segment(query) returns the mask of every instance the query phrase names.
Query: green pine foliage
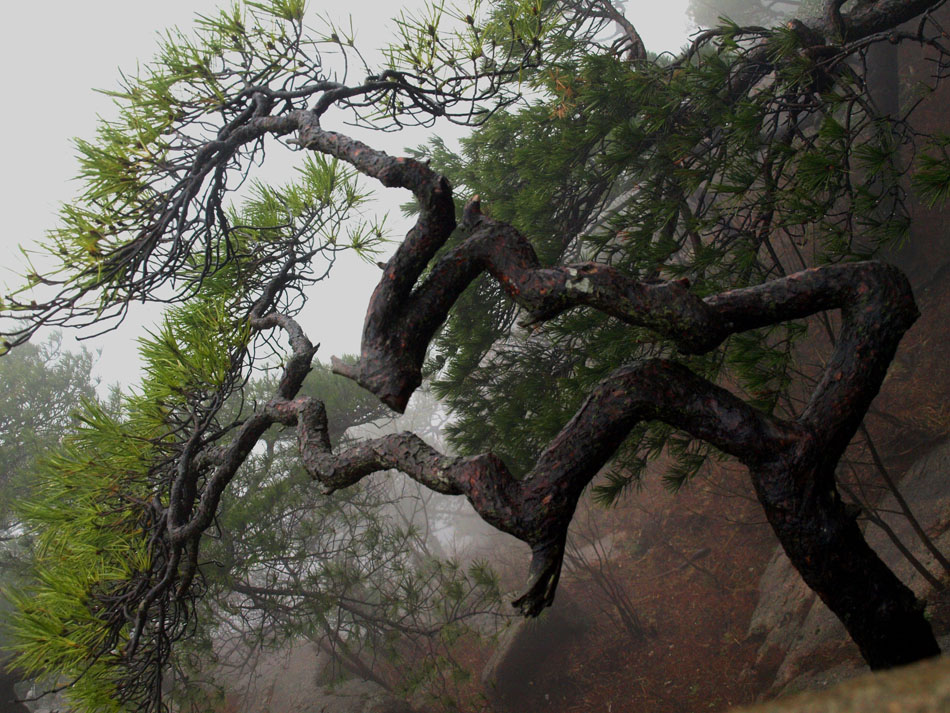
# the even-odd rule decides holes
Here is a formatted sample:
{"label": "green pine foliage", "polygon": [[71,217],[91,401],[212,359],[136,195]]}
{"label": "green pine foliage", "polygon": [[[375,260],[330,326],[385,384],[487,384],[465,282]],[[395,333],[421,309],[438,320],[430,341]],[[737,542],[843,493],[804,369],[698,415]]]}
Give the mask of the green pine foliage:
{"label": "green pine foliage", "polygon": [[919,159],[919,167],[914,176],[914,186],[923,200],[931,207],[947,201],[950,196],[950,143],[950,135],[938,134],[932,138],[931,144]]}
{"label": "green pine foliage", "polygon": [[[383,239],[383,223],[358,218],[368,196],[353,170],[311,152],[283,187],[255,182],[249,174],[277,138],[235,139],[255,111],[280,93],[274,119],[334,98],[321,50],[358,58],[352,34],[327,22],[316,34],[305,26],[302,0],[248,2],[198,20],[194,33],[168,32],[157,57],[111,92],[118,115],[101,123],[95,140],[77,141],[83,190],[46,242],[50,271],[29,270],[21,290],[3,298],[0,309],[28,326],[7,334],[22,342],[42,324],[87,324],[123,315],[136,299],[172,303],[160,325],[141,341],[142,386],[106,405],[87,398],[77,414],[78,424],[40,464],[16,517],[34,542],[33,577],[9,594],[18,609],[9,626],[20,667],[65,689],[72,706],[83,711],[161,710],[165,676],[206,671],[223,639],[273,647],[295,637],[330,637],[342,665],[373,672],[379,660],[408,671],[400,685],[441,700],[466,677],[451,657],[471,615],[494,612],[499,585],[486,566],[447,559],[413,509],[378,481],[327,499],[317,495],[294,458],[293,434],[274,429],[250,452],[187,564],[164,535],[179,462],[195,466],[194,490],[206,486],[211,465],[182,457],[199,440],[206,454],[229,444],[253,405],[270,397],[282,353],[272,334],[254,334],[248,321],[255,304],[295,316],[310,284],[327,276],[338,250],[351,249],[369,258]],[[947,199],[947,136],[919,137],[904,121],[876,115],[861,63],[810,52],[795,26],[744,28],[727,20],[680,56],[629,60],[603,37],[612,22],[551,0],[506,0],[461,10],[435,5],[399,19],[386,70],[366,80],[383,84],[347,103],[357,122],[388,129],[442,115],[479,126],[455,153],[438,140],[420,149],[464,196],[479,195],[490,216],[513,225],[531,241],[543,263],[600,261],[643,281],[686,279],[700,297],[753,284],[812,265],[871,257],[903,240],[908,230],[905,175],[927,202]],[[531,333],[515,326],[518,314],[493,281],[481,277],[462,295],[432,349],[428,369],[454,416],[448,436],[462,454],[493,450],[522,476],[598,382],[622,364],[653,357],[677,358],[699,375],[728,384],[764,410],[791,413],[797,408],[794,381],[809,378],[797,347],[814,322],[789,323],[736,336],[710,355],[684,357],[668,341],[590,309],[572,309]],[[650,460],[669,454],[668,486],[681,488],[709,457],[709,448],[662,424],[644,422],[631,433],[595,494],[606,503],[637,482]],[[303,391],[325,400],[340,441],[347,426],[377,418],[380,408],[319,366]],[[177,701],[199,701],[214,691],[176,689]],[[395,91],[401,73],[413,76],[411,90]],[[242,203],[230,199],[243,184]],[[467,236],[460,229],[446,248]]]}
{"label": "green pine foliage", "polygon": [[[462,141],[457,155],[437,141],[422,149],[465,195],[478,194],[492,217],[512,223],[531,241],[543,263],[591,260],[608,263],[641,280],[688,279],[699,296],[746,286],[814,264],[868,258],[903,241],[910,225],[904,205],[905,147],[913,140],[905,123],[868,113],[866,77],[848,68],[831,79],[801,49],[801,40],[792,27],[748,30],[728,23],[698,49],[675,60],[630,63],[589,44],[546,56],[546,71],[532,75],[533,95],[523,108],[496,116]],[[510,332],[517,313],[493,282],[481,277],[461,298],[434,346],[430,363],[436,391],[454,411],[449,439],[464,454],[493,449],[522,474],[583,401],[590,388],[619,365],[644,358],[674,355],[701,375],[731,384],[765,410],[794,411],[791,385],[799,374],[796,346],[807,331],[807,323],[791,323],[734,337],[718,352],[688,360],[659,338],[586,308],[565,313],[534,333]],[[646,463],[665,452],[675,457],[666,481],[675,490],[695,473],[711,450],[657,424],[645,424],[631,434],[596,494],[607,503],[639,478]],[[739,68],[752,51],[752,39],[765,39],[778,70],[754,90],[732,98],[722,89],[742,80]],[[940,161],[926,154],[915,179],[925,195],[940,199]]]}
{"label": "green pine foliage", "polygon": [[[35,536],[34,580],[10,596],[18,610],[10,625],[16,664],[29,674],[69,684],[66,695],[82,711],[118,711],[139,703],[128,679],[131,674],[149,675],[135,668],[141,659],[159,661],[170,642],[148,638],[138,659],[129,662],[123,655],[130,633],[128,615],[112,603],[135,589],[147,591],[155,584],[165,554],[155,536],[157,510],[151,504],[166,499],[167,473],[162,467],[182,448],[180,430],[194,410],[212,403],[235,384],[230,362],[246,350],[249,333],[244,323],[222,307],[224,297],[209,291],[206,298],[172,310],[158,330],[140,343],[145,376],[141,391],[124,397],[114,412],[93,401],[86,401],[77,415],[81,425],[64,438],[61,448],[40,461],[31,498],[19,506],[20,521]],[[163,601],[158,616],[170,616],[175,603]],[[221,272],[215,278],[223,289]]]}
{"label": "green pine foliage", "polygon": [[[218,269],[208,272],[203,254],[191,257],[177,269],[179,279],[199,290],[187,303],[170,308],[159,326],[139,341],[143,375],[142,385],[109,408],[87,399],[78,413],[79,427],[65,436],[59,449],[43,459],[33,480],[31,497],[17,508],[19,521],[35,538],[33,579],[9,595],[17,610],[9,626],[17,664],[28,674],[51,681],[51,685],[68,684],[66,695],[77,709],[88,711],[134,710],[151,705],[149,681],[160,680],[174,640],[186,635],[194,624],[190,614],[198,590],[149,602],[147,593],[158,584],[169,555],[163,544],[158,514],[167,503],[176,460],[196,419],[205,423],[211,438],[225,445],[241,417],[241,391],[254,369],[267,364],[273,352],[267,341],[253,338],[247,316],[264,287],[294,254],[302,261],[293,283],[295,290],[325,276],[338,250],[353,249],[369,256],[382,239],[382,225],[348,218],[368,197],[351,170],[318,155],[304,161],[296,181],[279,187],[254,184],[242,204],[228,208],[234,229],[210,247],[223,257]],[[125,656],[130,634],[129,598],[154,611],[135,657]],[[293,293],[274,295],[277,304],[286,305]]]}
{"label": "green pine foliage", "polygon": [[150,567],[148,510],[144,505],[151,496],[148,472],[162,445],[155,443],[155,421],[144,414],[130,414],[123,421],[93,402],[87,402],[80,417],[82,425],[67,437],[59,451],[42,461],[34,482],[34,495],[21,508],[22,523],[35,535],[34,582],[9,596],[18,610],[9,627],[17,663],[29,675],[49,674],[72,682],[68,698],[89,711],[117,711],[122,709],[114,693],[121,670],[121,648],[128,634],[126,623],[113,621],[106,602],[113,593],[126,587]]}
{"label": "green pine foliage", "polygon": [[[293,317],[302,305],[305,287],[327,276],[339,251],[352,250],[369,260],[384,239],[384,221],[361,217],[368,195],[353,170],[331,158],[307,152],[290,183],[273,186],[249,179],[249,169],[263,157],[263,138],[225,160],[210,176],[194,172],[207,153],[225,145],[248,109],[247,86],[289,93],[287,111],[305,107],[324,77],[320,49],[345,47],[355,54],[351,37],[329,24],[324,37],[305,28],[303,3],[292,0],[246,3],[198,20],[194,33],[167,32],[157,57],[112,92],[118,116],[101,122],[95,140],[78,140],[82,194],[61,211],[61,225],[48,236],[45,274],[31,269],[23,287],[0,303],[9,316],[49,314],[48,323],[102,322],[125,314],[132,297],[172,304],[159,325],[140,341],[143,383],[105,406],[89,398],[78,412],[79,425],[41,463],[31,481],[32,495],[17,509],[18,524],[35,540],[31,574],[8,594],[16,610],[9,627],[18,666],[50,687],[64,686],[71,706],[82,711],[161,710],[168,702],[162,690],[185,670],[206,679],[223,637],[240,636],[251,646],[276,646],[295,637],[316,637],[333,628],[343,661],[382,656],[433,696],[439,685],[428,662],[446,654],[438,634],[444,622],[459,630],[473,613],[490,614],[497,608],[498,586],[483,567],[467,568],[442,556],[437,543],[413,515],[391,523],[382,508],[408,508],[378,484],[328,499],[315,490],[293,457],[292,434],[267,433],[230,486],[239,497],[222,503],[208,538],[180,559],[164,532],[177,464],[196,436],[206,449],[227,446],[254,404],[271,398],[283,351],[272,335],[252,333],[248,318],[257,303]],[[337,440],[347,427],[381,416],[381,406],[353,385],[318,365],[302,391],[325,400]],[[179,686],[170,692],[177,702],[207,700],[213,691]],[[402,109],[367,103],[367,116],[398,115]],[[532,16],[530,2],[513,3],[510,17]],[[469,43],[476,29],[466,23],[451,42]],[[198,489],[206,485],[209,465],[199,465]],[[400,31],[415,34],[416,22],[404,18]],[[435,28],[414,43],[433,43]],[[200,208],[178,207],[178,196]],[[242,183],[240,204],[229,199]]]}
{"label": "green pine foliage", "polygon": [[[369,256],[382,239],[381,223],[347,220],[368,199],[352,172],[337,162],[317,156],[305,159],[297,181],[281,187],[253,184],[244,203],[229,209],[234,230],[216,246],[232,255],[211,273],[197,255],[180,272],[201,289],[185,303],[169,308],[160,324],[139,341],[143,376],[140,387],[108,407],[88,399],[77,414],[80,427],[66,435],[60,447],[43,459],[31,481],[32,496],[18,507],[18,520],[35,540],[31,576],[7,594],[16,611],[8,627],[17,666],[52,688],[64,685],[69,704],[89,712],[155,709],[154,683],[173,670],[204,681],[214,677],[221,642],[236,637],[252,650],[335,633],[341,661],[363,657],[405,670],[404,686],[435,697],[445,684],[432,667],[432,656],[447,656],[438,633],[442,621],[464,628],[466,616],[495,612],[500,596],[497,583],[478,565],[471,571],[442,557],[437,543],[412,519],[394,521],[391,508],[405,507],[380,481],[328,498],[315,488],[296,460],[293,434],[274,430],[263,438],[264,451],[251,453],[231,488],[239,496],[221,504],[213,536],[202,545],[202,565],[183,590],[148,601],[171,556],[161,533],[175,467],[196,419],[205,423],[209,441],[226,446],[249,406],[271,398],[276,386],[275,346],[249,329],[248,313],[264,287],[293,254],[299,262],[293,282],[272,300],[292,315],[299,306],[296,291],[327,274],[339,250],[352,249]],[[318,363],[301,391],[325,401],[335,440],[343,439],[346,427],[380,418],[385,410],[375,398]],[[127,651],[131,635],[129,597],[151,612],[134,656]],[[215,687],[178,685],[172,698],[210,704]]]}
{"label": "green pine foliage", "polygon": [[[322,73],[320,49],[333,43],[329,37],[309,35],[303,23],[304,3],[299,0],[274,0],[238,5],[198,19],[193,32],[170,30],[163,36],[157,56],[132,75],[123,75],[120,89],[103,92],[115,100],[115,117],[99,121],[96,138],[76,140],[82,189],[77,199],[61,207],[59,227],[50,232],[38,258],[27,254],[31,264],[44,264],[42,271],[31,266],[21,287],[8,294],[3,306],[12,317],[27,321],[38,311],[47,314],[46,324],[101,323],[124,316],[132,299],[179,302],[203,290],[204,278],[227,265],[247,244],[247,232],[257,232],[255,250],[266,250],[268,232],[312,231],[342,248],[352,247],[368,255],[382,238],[382,223],[356,221],[344,227],[340,216],[367,198],[350,171],[323,157],[309,156],[298,169],[298,181],[282,188],[254,185],[241,215],[232,210],[226,194],[235,190],[261,158],[266,145],[262,137],[209,177],[210,168],[194,169],[206,156],[235,140],[230,131],[248,107],[242,92],[249,86],[291,92],[311,86]],[[175,206],[180,194],[198,202],[214,219]],[[270,244],[272,255],[280,255],[280,243]],[[222,123],[208,121],[209,114],[217,116]]]}

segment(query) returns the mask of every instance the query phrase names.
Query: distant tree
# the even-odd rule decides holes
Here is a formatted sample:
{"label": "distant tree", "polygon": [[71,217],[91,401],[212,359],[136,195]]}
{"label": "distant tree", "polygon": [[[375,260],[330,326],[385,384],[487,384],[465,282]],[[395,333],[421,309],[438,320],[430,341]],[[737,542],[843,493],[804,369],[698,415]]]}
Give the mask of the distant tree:
{"label": "distant tree", "polygon": [[[32,490],[31,474],[40,459],[57,448],[63,433],[75,426],[74,414],[84,400],[95,400],[95,381],[91,374],[95,358],[88,351],[70,352],[63,347],[62,335],[55,333],[38,345],[28,344],[0,361],[0,588],[15,585],[25,577],[32,546],[30,533],[23,530],[16,513],[16,504],[28,498]],[[28,710],[14,702],[14,684],[19,681],[19,672],[5,669],[7,655],[0,655],[0,711]],[[11,615],[9,605],[0,597],[0,621]],[[10,644],[6,627],[0,627],[0,648]]]}
{"label": "distant tree", "polygon": [[[942,138],[907,136],[864,103],[865,81],[849,60],[877,41],[918,42],[947,58],[942,29],[926,14],[940,2],[878,0],[845,10],[832,0],[818,19],[793,21],[775,30],[727,26],[703,33],[681,57],[656,64],[607,0],[497,2],[487,14],[452,16],[435,8],[402,20],[386,68],[350,85],[323,66],[321,47],[359,63],[350,38],[336,27],[308,35],[297,0],[275,0],[201,19],[198,36],[171,35],[158,59],[116,93],[120,119],[102,124],[97,143],[80,143],[86,190],[48,240],[55,267],[27,274],[24,288],[6,300],[11,348],[46,324],[79,325],[124,314],[137,299],[179,303],[144,347],[146,381],[114,414],[93,406],[45,469],[44,496],[33,508],[34,521],[43,524],[37,583],[18,600],[19,664],[72,678],[71,693],[85,709],[161,710],[172,644],[189,633],[206,572],[207,539],[237,478],[272,425],[294,427],[301,464],[328,492],[354,485],[373,472],[395,467],[440,494],[465,495],[485,521],[529,543],[533,553],[527,590],[515,604],[529,616],[553,602],[569,526],[580,494],[629,436],[655,449],[679,428],[683,453],[698,458],[702,441],[746,464],[766,515],[796,569],[841,620],[872,668],[889,667],[936,654],[939,650],[918,601],[869,548],[836,487],[835,468],[880,386],[901,337],[918,315],[908,283],[897,269],[860,258],[904,234],[898,183],[860,178],[896,172],[894,141],[917,141],[924,156],[913,178],[925,196],[940,199],[950,190]],[[577,307],[592,307],[606,329],[625,325],[622,339],[604,341],[604,350],[646,342],[639,359],[597,376],[572,415],[565,423],[519,479],[495,453],[449,458],[408,432],[332,449],[325,404],[299,393],[317,350],[294,318],[306,289],[345,242],[364,252],[374,246],[379,230],[364,222],[343,242],[344,217],[361,203],[356,173],[411,191],[419,204],[417,221],[384,269],[368,308],[359,362],[333,366],[399,412],[420,383],[427,348],[461,294],[484,271],[520,306],[522,326],[538,327]],[[459,212],[449,180],[419,159],[391,157],[323,126],[330,106],[351,110],[356,121],[387,129],[441,117],[478,124],[516,101],[523,86],[538,92],[525,103],[593,133],[577,152],[612,180],[629,177],[627,208],[580,261],[544,267],[517,225],[485,212],[474,195]],[[785,350],[804,318],[834,310],[834,349],[800,408],[779,414]],[[279,188],[259,186],[241,208],[226,202],[274,138],[308,152],[298,183]],[[277,332],[290,341],[273,394],[234,413],[224,408],[275,350]],[[826,247],[830,261],[797,273],[760,262],[779,236],[799,248]],[[743,352],[746,378],[739,396],[714,383],[726,358]],[[623,27],[623,43],[600,40],[614,22]],[[643,253],[638,263],[617,247],[630,243]],[[913,33],[894,30],[914,17],[922,18]],[[601,122],[625,106],[625,120]]]}
{"label": "distant tree", "polygon": [[703,27],[715,27],[721,24],[721,18],[725,18],[740,25],[747,26],[753,25],[771,27],[788,18],[806,16],[820,11],[820,4],[814,0],[754,0],[750,2],[743,2],[739,0],[689,0],[688,13],[696,24]]}
{"label": "distant tree", "polygon": [[55,333],[38,345],[28,344],[7,359],[0,360],[0,584],[10,582],[22,574],[30,547],[29,533],[24,533],[17,516],[16,505],[29,497],[33,487],[31,475],[39,460],[57,448],[63,435],[75,425],[75,413],[85,400],[96,400],[96,381],[91,374],[95,357],[85,349],[72,353],[64,348],[61,334]]}
{"label": "distant tree", "polygon": [[[243,497],[221,503],[216,520],[216,537],[205,544],[205,591],[195,603],[203,632],[182,642],[173,659],[194,683],[222,673],[222,685],[253,672],[260,654],[299,640],[311,641],[329,660],[328,678],[343,675],[372,681],[397,695],[407,694],[450,706],[440,674],[451,677],[454,661],[449,644],[466,632],[474,641],[483,633],[471,626],[475,621],[483,630],[500,621],[498,585],[492,572],[480,562],[466,563],[446,557],[426,516],[421,487],[396,474],[327,496],[314,487],[300,464],[293,432],[268,431],[263,452],[249,456],[231,486]],[[301,394],[320,394],[335,425],[334,441],[340,442],[348,429],[365,427],[392,414],[371,395],[318,363],[303,384]],[[266,399],[277,385],[271,378],[251,383],[242,397]],[[214,685],[188,691],[192,697],[216,693]],[[451,523],[443,523],[443,535],[451,533]]]}
{"label": "distant tree", "polygon": [[74,424],[73,413],[84,399],[95,399],[95,381],[91,374],[95,358],[88,351],[70,352],[63,347],[62,336],[58,332],[39,345],[28,345],[0,362],[0,521],[7,525],[11,516],[10,507],[17,497],[22,497],[28,484],[25,480],[28,470],[48,451],[55,448],[63,434]]}

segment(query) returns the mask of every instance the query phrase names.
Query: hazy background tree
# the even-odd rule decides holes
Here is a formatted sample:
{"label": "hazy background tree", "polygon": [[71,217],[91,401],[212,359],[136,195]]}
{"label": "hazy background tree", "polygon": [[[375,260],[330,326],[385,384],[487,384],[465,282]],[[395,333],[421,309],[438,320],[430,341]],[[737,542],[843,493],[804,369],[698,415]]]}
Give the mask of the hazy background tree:
{"label": "hazy background tree", "polygon": [[73,414],[84,399],[96,400],[95,381],[92,376],[94,357],[89,351],[70,352],[64,348],[61,334],[57,333],[38,344],[31,344],[0,362],[0,464],[0,515],[5,530],[16,520],[11,511],[15,500],[29,491],[28,473],[37,460],[57,446],[62,436],[74,423]]}
{"label": "hazy background tree", "polygon": [[[95,357],[88,351],[71,352],[64,349],[62,335],[57,332],[39,344],[29,344],[0,361],[0,589],[23,583],[32,549],[32,533],[24,529],[17,516],[17,504],[30,496],[33,488],[32,474],[39,461],[57,448],[63,435],[75,425],[74,414],[84,400],[96,400],[95,382],[91,375]],[[0,707],[11,712],[22,710],[15,702],[14,684],[21,678],[18,671],[6,669],[7,655],[5,651],[0,656]],[[0,596],[0,619],[6,620],[12,613],[8,602]],[[0,649],[11,644],[4,626],[0,631]]]}
{"label": "hazy background tree", "polygon": [[[143,348],[146,377],[141,388],[108,410],[90,403],[81,426],[42,469],[42,494],[26,512],[42,530],[37,582],[18,599],[21,664],[74,679],[69,691],[84,707],[162,709],[175,643],[191,634],[210,573],[205,554],[246,470],[264,483],[270,470],[254,468],[271,426],[295,426],[300,463],[331,492],[393,465],[439,493],[465,494],[484,518],[533,547],[529,586],[517,604],[530,615],[551,603],[560,573],[567,529],[582,491],[619,446],[616,467],[598,492],[607,500],[637,480],[646,459],[665,447],[680,456],[670,483],[682,484],[716,445],[749,465],[766,513],[800,572],[842,619],[873,666],[890,666],[937,653],[936,643],[913,595],[871,553],[836,491],[834,469],[881,381],[899,339],[917,314],[905,279],[895,270],[860,260],[903,238],[907,229],[900,144],[935,154],[941,139],[916,134],[870,105],[861,59],[868,45],[910,17],[924,14],[920,33],[896,39],[926,44],[946,57],[941,30],[925,13],[936,3],[868,6],[770,30],[729,26],[704,34],[679,58],[652,63],[610,3],[507,1],[476,17],[430,10],[402,21],[386,69],[361,68],[359,84],[348,85],[322,63],[321,47],[360,63],[350,38],[336,27],[308,35],[299,1],[275,0],[201,19],[197,36],[172,35],[158,59],[115,93],[123,115],[80,146],[87,188],[49,240],[52,269],[28,274],[22,291],[4,299],[14,324],[5,347],[21,344],[43,324],[79,324],[123,315],[137,299],[177,303]],[[343,236],[365,193],[356,173],[413,191],[420,206],[416,224],[388,264],[369,308],[359,362],[333,365],[399,411],[419,384],[425,351],[465,284],[487,267],[499,281],[476,310],[463,303],[443,332],[430,366],[446,396],[475,404],[467,424],[482,430],[460,445],[467,453],[499,445],[512,470],[495,453],[460,459],[439,454],[412,434],[384,436],[333,450],[325,404],[299,394],[316,350],[295,319],[307,287],[322,278],[344,245],[368,254],[380,239],[379,225],[363,221]],[[514,164],[482,198],[469,201],[454,236],[458,212],[448,181],[423,162],[390,157],[322,126],[334,104],[378,129],[445,118],[485,126],[485,151]],[[231,205],[232,192],[262,158],[265,144],[309,149],[296,181],[280,188],[255,184],[244,204]],[[809,316],[838,340],[816,390],[795,387],[797,350]],[[519,303],[523,328],[547,324],[539,339],[499,341],[520,311],[498,300],[502,290]],[[280,364],[268,400],[240,399],[256,370]],[[533,91],[507,122],[534,121],[534,131],[499,132],[490,121],[521,97],[522,83]],[[948,178],[935,161],[915,171],[923,192],[944,195]],[[543,381],[557,388],[535,414],[523,402]],[[475,151],[473,179],[455,180],[461,195],[479,191],[484,167]],[[521,217],[547,211],[553,219],[541,237]],[[544,268],[536,256],[594,261]],[[555,169],[558,179],[534,192],[522,188]],[[623,28],[622,43],[601,39],[616,22]],[[464,335],[488,311],[490,331]],[[459,161],[448,154],[434,157],[435,169]],[[826,322],[830,308],[842,308],[842,322]],[[715,385],[716,380],[736,386],[742,399]]]}
{"label": "hazy background tree", "polygon": [[[192,682],[205,681],[205,685],[189,692],[196,697],[234,689],[242,678],[250,680],[261,655],[304,640],[315,645],[328,662],[322,678],[327,682],[353,677],[378,684],[398,697],[411,696],[448,711],[459,704],[445,684],[467,674],[454,660],[453,644],[464,635],[471,641],[490,636],[503,620],[497,578],[485,564],[461,551],[447,557],[445,545],[454,539],[455,522],[439,516],[435,500],[448,498],[428,492],[400,474],[391,473],[329,496],[322,493],[299,463],[294,432],[268,432],[263,452],[249,457],[233,485],[242,496],[221,506],[216,522],[216,538],[205,548],[210,564],[204,568],[206,591],[196,604],[203,631],[183,642],[176,660]],[[353,442],[347,431],[387,432],[411,423],[432,424],[438,404],[419,395],[408,413],[397,419],[367,392],[318,363],[305,382],[302,392],[324,396],[329,417],[334,419],[334,442]],[[263,401],[276,385],[272,378],[249,383],[242,398]]]}
{"label": "hazy background tree", "polygon": [[701,27],[715,27],[720,25],[723,18],[743,26],[751,25],[772,27],[792,17],[800,17],[820,11],[821,4],[815,0],[753,0],[749,2],[742,2],[738,0],[689,0],[688,11],[692,19]]}

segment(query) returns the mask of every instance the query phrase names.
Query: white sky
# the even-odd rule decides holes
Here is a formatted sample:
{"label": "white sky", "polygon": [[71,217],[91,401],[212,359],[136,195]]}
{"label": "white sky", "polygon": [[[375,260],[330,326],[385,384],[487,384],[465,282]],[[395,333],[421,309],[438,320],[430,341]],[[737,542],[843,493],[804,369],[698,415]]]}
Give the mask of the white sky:
{"label": "white sky", "polygon": [[[46,2],[4,2],[0,35],[0,66],[4,66],[3,107],[0,116],[0,134],[4,139],[0,203],[4,229],[0,233],[0,286],[14,284],[22,263],[16,247],[37,242],[55,225],[57,209],[78,191],[71,137],[93,137],[97,115],[111,115],[111,101],[92,88],[116,88],[119,68],[134,73],[137,62],[147,62],[154,53],[157,32],[169,26],[189,27],[196,12],[208,14],[231,0],[54,0]],[[319,286],[304,322],[313,341],[323,344],[318,357],[326,362],[331,354],[357,351],[366,303],[379,275],[378,269],[353,258],[339,261],[329,281]],[[676,50],[687,41],[686,0],[626,0],[626,12],[651,51]],[[310,11],[340,19],[352,13],[360,47],[381,47],[392,34],[387,19],[404,7],[419,7],[420,1],[349,0],[340,4],[311,0]],[[97,369],[102,382],[131,384],[137,382],[136,336],[141,333],[141,325],[157,322],[158,311],[137,309],[122,330],[90,345],[104,348]],[[425,141],[426,132],[407,134],[371,134],[362,139],[393,154]],[[391,213],[390,227],[400,225],[397,206],[406,200],[406,192],[383,189],[377,205]]]}

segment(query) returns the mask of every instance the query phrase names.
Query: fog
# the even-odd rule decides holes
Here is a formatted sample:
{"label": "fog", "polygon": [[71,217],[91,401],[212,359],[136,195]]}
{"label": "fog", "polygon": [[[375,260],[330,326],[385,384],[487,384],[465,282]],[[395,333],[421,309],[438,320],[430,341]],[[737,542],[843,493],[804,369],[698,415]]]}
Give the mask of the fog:
{"label": "fog", "polygon": [[[8,70],[5,82],[5,111],[0,114],[0,129],[8,139],[5,146],[0,209],[6,218],[0,241],[5,257],[0,263],[0,282],[5,291],[18,284],[26,263],[17,246],[28,250],[56,225],[58,205],[70,201],[77,190],[73,137],[93,137],[98,116],[109,118],[115,111],[110,98],[93,90],[116,88],[122,71],[132,74],[152,57],[160,32],[169,27],[189,28],[196,15],[210,14],[226,3],[216,0],[171,0],[162,3],[97,0],[75,3],[60,1],[52,3],[10,3],[4,9],[0,59]],[[332,355],[358,352],[365,306],[379,275],[377,266],[344,253],[327,282],[316,286],[302,321],[322,347],[317,357],[325,361]],[[420,10],[424,3],[414,0],[403,4],[380,0],[352,0],[345,4],[310,2],[311,17],[326,16],[347,28],[351,15],[358,45],[370,61],[393,35],[392,15]],[[134,342],[144,327],[156,323],[162,310],[154,305],[136,305],[123,327],[86,345],[103,350],[96,369],[105,386],[112,383],[135,384],[139,374]],[[688,39],[684,0],[662,3],[631,0],[626,6],[651,51],[676,50]],[[412,129],[396,133],[350,131],[365,142],[394,154],[423,143],[435,132],[450,143],[465,133],[461,127],[440,123],[435,130]],[[389,237],[397,242],[407,226],[398,207],[407,200],[404,190],[378,188],[374,210],[388,215]],[[273,152],[255,176],[277,182],[286,180],[296,159]],[[341,115],[338,130],[348,130]]]}

